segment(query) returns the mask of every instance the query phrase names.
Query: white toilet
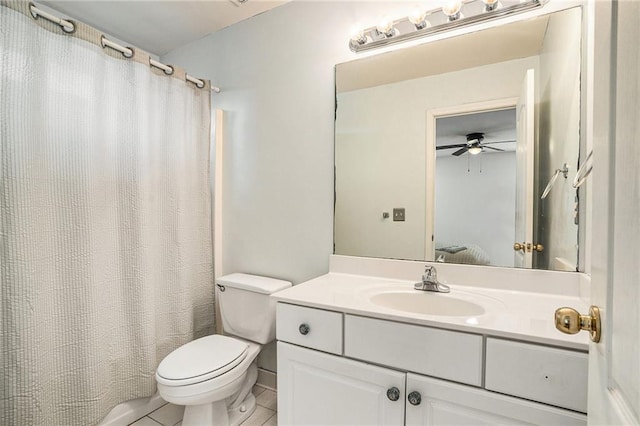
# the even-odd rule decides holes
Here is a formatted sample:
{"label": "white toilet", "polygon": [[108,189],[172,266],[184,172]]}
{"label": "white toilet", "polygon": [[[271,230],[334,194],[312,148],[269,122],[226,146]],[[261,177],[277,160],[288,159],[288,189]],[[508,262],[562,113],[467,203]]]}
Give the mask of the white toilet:
{"label": "white toilet", "polygon": [[275,340],[275,301],[271,301],[270,294],[291,286],[290,282],[247,274],[235,273],[216,279],[217,291],[224,332],[234,336],[210,335],[190,342],[175,350],[162,360],[156,372],[159,393],[163,399],[174,404],[186,405],[182,426],[225,425],[238,425],[253,413],[256,403],[255,398],[251,392],[257,378],[257,357],[262,345]]}

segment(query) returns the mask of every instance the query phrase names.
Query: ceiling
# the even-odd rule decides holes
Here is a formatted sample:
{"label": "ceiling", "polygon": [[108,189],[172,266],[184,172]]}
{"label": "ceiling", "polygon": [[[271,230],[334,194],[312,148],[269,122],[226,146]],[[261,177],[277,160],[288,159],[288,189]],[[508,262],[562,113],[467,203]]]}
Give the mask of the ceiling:
{"label": "ceiling", "polygon": [[[436,124],[436,146],[459,144],[466,143],[466,135],[470,133],[484,133],[485,138],[482,143],[507,151],[515,151],[516,147],[516,142],[493,144],[490,142],[503,141],[515,141],[516,137],[516,113],[515,108],[501,110],[438,118]],[[445,156],[450,155],[458,149],[454,149],[438,150],[436,156]],[[499,152],[489,149],[485,149],[482,153],[495,153]]]}
{"label": "ceiling", "polygon": [[199,39],[211,33],[281,5],[290,0],[249,0],[244,3],[230,0],[170,1],[148,0],[127,1],[121,0],[45,0],[36,2],[58,11],[70,18],[86,23],[111,36],[154,55],[161,56],[177,48]]}

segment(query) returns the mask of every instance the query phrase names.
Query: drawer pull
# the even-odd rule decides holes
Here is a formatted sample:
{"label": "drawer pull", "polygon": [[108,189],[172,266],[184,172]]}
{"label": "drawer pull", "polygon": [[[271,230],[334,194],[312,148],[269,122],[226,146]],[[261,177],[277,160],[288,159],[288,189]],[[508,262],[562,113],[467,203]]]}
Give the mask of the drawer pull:
{"label": "drawer pull", "polygon": [[409,403],[415,406],[419,405],[421,402],[421,395],[419,392],[415,391],[409,393],[408,398]]}
{"label": "drawer pull", "polygon": [[398,401],[400,397],[400,392],[398,388],[397,387],[393,387],[387,390],[387,396],[389,400],[394,401]]}
{"label": "drawer pull", "polygon": [[300,334],[305,335],[306,335],[310,332],[310,328],[308,324],[304,323],[299,326],[299,330]]}

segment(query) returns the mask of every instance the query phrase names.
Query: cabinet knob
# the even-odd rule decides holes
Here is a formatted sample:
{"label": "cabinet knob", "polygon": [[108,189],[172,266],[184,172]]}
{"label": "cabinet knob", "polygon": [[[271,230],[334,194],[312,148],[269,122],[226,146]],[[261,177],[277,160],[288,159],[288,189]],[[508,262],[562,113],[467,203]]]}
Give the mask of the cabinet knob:
{"label": "cabinet knob", "polygon": [[415,406],[419,405],[421,402],[421,395],[419,392],[415,391],[409,393],[408,398],[409,403]]}
{"label": "cabinet knob", "polygon": [[397,387],[393,387],[387,390],[387,396],[389,400],[394,401],[398,401],[400,397],[400,392],[398,388]]}
{"label": "cabinet knob", "polygon": [[299,331],[302,335],[306,335],[310,332],[310,328],[308,324],[304,323],[299,326]]}

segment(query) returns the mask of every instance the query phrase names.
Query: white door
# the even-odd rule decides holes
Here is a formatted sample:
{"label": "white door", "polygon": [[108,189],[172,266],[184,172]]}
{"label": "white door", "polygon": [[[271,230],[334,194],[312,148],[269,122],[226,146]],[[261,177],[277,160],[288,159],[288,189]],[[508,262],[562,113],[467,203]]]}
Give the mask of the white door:
{"label": "white door", "polygon": [[514,266],[519,267],[532,268],[532,251],[526,249],[527,243],[533,244],[533,180],[534,161],[535,87],[535,75],[533,69],[529,69],[526,73],[516,109],[516,192],[515,243],[524,243],[525,247],[521,250],[515,252]]}
{"label": "white door", "polygon": [[640,84],[639,80],[640,60],[638,45],[640,41],[640,1],[618,1],[612,9],[610,2],[595,2],[596,14],[595,22],[596,58],[609,58],[610,49],[611,28],[615,28],[612,44],[616,53],[613,63],[595,63],[594,94],[594,168],[587,184],[592,185],[593,199],[593,214],[592,285],[591,296],[592,304],[600,307],[602,314],[602,341],[590,345],[588,422],[593,425],[640,425],[640,245],[640,129]]}
{"label": "white door", "polygon": [[300,426],[309,425],[378,425],[401,426],[404,422],[405,390],[405,374],[396,371],[375,366],[284,343],[278,341],[278,422],[279,426],[290,425]]}

